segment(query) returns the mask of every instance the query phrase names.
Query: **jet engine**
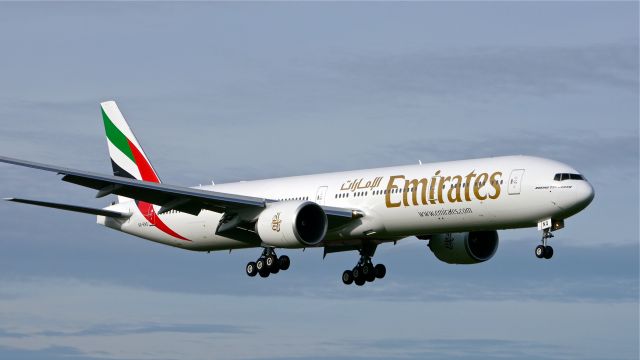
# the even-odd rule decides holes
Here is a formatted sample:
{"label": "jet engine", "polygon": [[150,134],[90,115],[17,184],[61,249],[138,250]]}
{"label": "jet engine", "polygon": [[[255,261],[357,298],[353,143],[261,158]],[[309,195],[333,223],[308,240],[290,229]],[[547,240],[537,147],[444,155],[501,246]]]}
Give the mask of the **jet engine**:
{"label": "jet engine", "polygon": [[259,216],[255,228],[263,243],[270,246],[285,248],[297,248],[313,246],[321,242],[325,237],[327,230],[327,217],[324,211],[318,204],[307,201],[288,201],[284,202],[269,203]]}
{"label": "jet engine", "polygon": [[435,234],[429,242],[429,247],[436,257],[442,261],[451,264],[473,264],[483,262],[490,259],[496,252],[499,243],[497,231],[478,231],[459,233]]}

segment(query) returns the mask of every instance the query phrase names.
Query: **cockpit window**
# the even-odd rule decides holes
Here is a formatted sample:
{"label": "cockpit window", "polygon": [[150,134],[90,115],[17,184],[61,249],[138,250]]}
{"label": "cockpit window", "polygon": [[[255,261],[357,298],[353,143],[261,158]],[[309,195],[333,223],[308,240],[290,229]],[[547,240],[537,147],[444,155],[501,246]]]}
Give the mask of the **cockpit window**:
{"label": "cockpit window", "polygon": [[562,173],[559,173],[555,174],[554,179],[555,181],[572,180],[585,180],[583,176],[580,174]]}

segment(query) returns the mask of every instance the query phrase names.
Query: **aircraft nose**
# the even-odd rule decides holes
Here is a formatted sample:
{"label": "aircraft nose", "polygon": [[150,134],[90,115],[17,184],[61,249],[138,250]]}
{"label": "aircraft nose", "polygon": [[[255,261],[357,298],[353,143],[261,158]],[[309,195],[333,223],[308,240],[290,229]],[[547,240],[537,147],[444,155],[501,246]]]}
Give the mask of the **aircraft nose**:
{"label": "aircraft nose", "polygon": [[577,201],[577,205],[582,208],[586,208],[593,200],[595,196],[595,191],[592,185],[588,181],[584,181],[578,192]]}

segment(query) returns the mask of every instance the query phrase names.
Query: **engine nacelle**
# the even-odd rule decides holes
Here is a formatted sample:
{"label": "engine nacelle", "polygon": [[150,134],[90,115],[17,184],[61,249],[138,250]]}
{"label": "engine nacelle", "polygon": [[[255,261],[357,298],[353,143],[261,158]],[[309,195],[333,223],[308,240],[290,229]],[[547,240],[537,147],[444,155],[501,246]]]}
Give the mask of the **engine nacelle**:
{"label": "engine nacelle", "polygon": [[326,235],[328,222],[327,217],[324,211],[318,204],[307,201],[288,201],[284,202],[269,203],[259,216],[256,225],[256,230],[263,243],[270,246],[286,248],[298,248],[312,246],[316,245],[322,241]]}
{"label": "engine nacelle", "polygon": [[498,247],[498,236],[497,231],[478,231],[459,233],[438,234],[433,236],[429,243],[429,247],[436,257],[442,261],[451,264],[473,264],[483,262],[490,259],[495,253]]}

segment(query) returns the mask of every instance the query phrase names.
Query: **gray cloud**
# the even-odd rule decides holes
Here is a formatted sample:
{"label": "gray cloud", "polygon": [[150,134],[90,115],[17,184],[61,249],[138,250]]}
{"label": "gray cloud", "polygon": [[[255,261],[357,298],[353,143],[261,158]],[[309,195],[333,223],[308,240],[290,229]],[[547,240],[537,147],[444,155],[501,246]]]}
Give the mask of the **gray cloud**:
{"label": "gray cloud", "polygon": [[559,346],[531,341],[517,341],[513,340],[477,338],[464,339],[441,338],[437,339],[413,338],[393,338],[375,339],[360,341],[350,341],[339,344],[347,348],[352,348],[355,353],[360,348],[378,349],[381,353],[380,358],[384,358],[389,356],[413,359],[498,359],[502,358],[507,359],[567,359],[575,356]]}
{"label": "gray cloud", "polygon": [[[24,349],[2,346],[0,346],[0,355],[3,359],[20,360],[103,360],[107,358],[113,358],[113,356],[88,355],[75,348],[67,346],[53,346],[35,350]],[[124,357],[118,357],[117,360],[133,360],[132,358]],[[157,357],[156,360],[162,360],[162,357]]]}
{"label": "gray cloud", "polygon": [[[71,278],[87,281],[98,281],[161,291],[206,295],[211,294],[241,296],[285,296],[297,298],[349,299],[354,296],[369,297],[380,300],[392,300],[399,296],[408,301],[436,302],[440,301],[507,300],[587,301],[601,303],[637,300],[638,289],[637,264],[638,245],[587,247],[570,247],[571,239],[555,239],[556,254],[553,261],[542,263],[533,256],[533,248],[538,238],[510,239],[508,233],[502,232],[501,244],[495,257],[486,263],[467,266],[450,265],[439,262],[430,252],[423,241],[406,240],[406,245],[381,245],[373,261],[384,263],[389,270],[386,279],[360,288],[343,286],[338,278],[342,271],[353,266],[358,258],[356,252],[333,254],[322,260],[321,250],[297,251],[279,251],[292,257],[292,269],[278,276],[267,279],[247,278],[242,265],[258,256],[258,250],[236,251],[232,253],[199,254],[183,252],[123,236],[109,241],[92,240],[85,244],[76,241],[62,242],[53,247],[26,239],[12,241],[20,244],[0,253],[1,279],[29,279],[45,272],[49,278]],[[0,297],[16,298],[16,294],[0,291]],[[113,258],[118,258],[118,267],[113,266]],[[313,274],[313,281],[309,281],[309,274]],[[82,228],[69,231],[81,232]]]}
{"label": "gray cloud", "polygon": [[244,328],[236,326],[224,324],[199,324],[192,323],[188,324],[148,324],[134,325],[112,324],[104,324],[75,331],[67,331],[47,330],[32,332],[17,332],[0,329],[0,338],[7,338],[44,337],[66,337],[99,336],[114,336],[143,334],[164,333],[201,334],[249,334],[248,330]]}
{"label": "gray cloud", "polygon": [[395,91],[427,94],[437,96],[473,94],[483,97],[489,97],[495,94],[526,94],[540,96],[549,96],[593,86],[606,86],[636,93],[638,88],[638,47],[637,40],[627,42],[577,47],[468,48],[463,50],[436,51],[425,51],[411,54],[359,57],[345,62],[344,75],[352,81],[363,82],[384,91]]}

